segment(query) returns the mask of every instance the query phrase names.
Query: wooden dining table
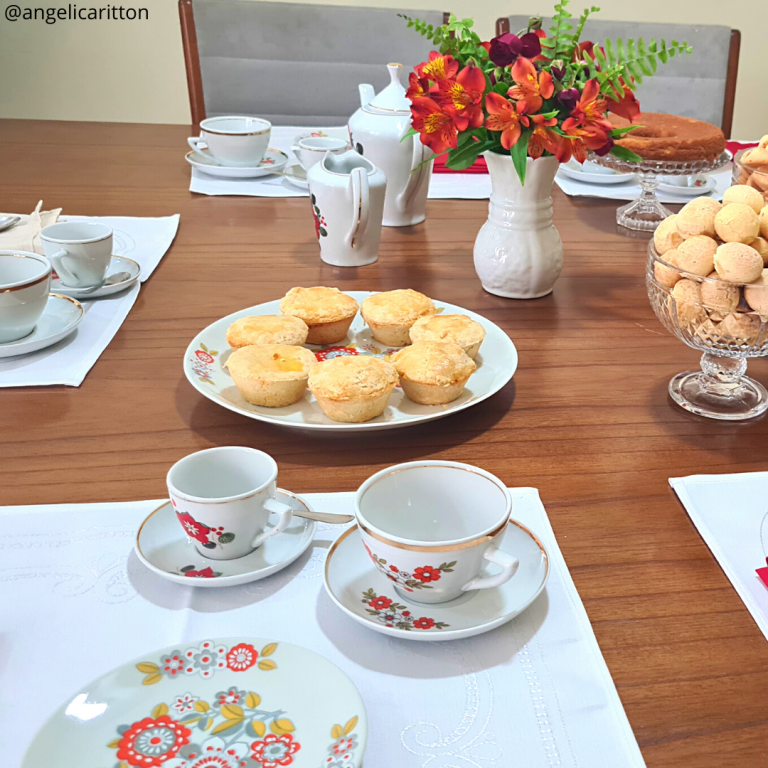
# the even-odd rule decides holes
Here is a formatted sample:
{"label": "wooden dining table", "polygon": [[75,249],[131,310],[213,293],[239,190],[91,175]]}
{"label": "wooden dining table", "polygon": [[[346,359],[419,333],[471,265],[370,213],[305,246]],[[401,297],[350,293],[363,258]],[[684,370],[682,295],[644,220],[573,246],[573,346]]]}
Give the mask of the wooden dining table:
{"label": "wooden dining table", "polygon": [[[420,459],[449,459],[479,465],[512,486],[535,486],[539,492],[648,766],[677,768],[756,767],[768,765],[768,644],[670,488],[668,478],[699,473],[747,472],[767,469],[768,419],[731,424],[699,418],[674,406],[666,390],[672,375],[698,366],[699,354],[669,334],[654,316],[645,291],[646,235],[617,228],[614,201],[569,198],[555,188],[555,222],[565,246],[564,269],[551,295],[534,301],[507,300],[484,292],[473,270],[473,241],[487,214],[487,201],[430,200],[426,223],[413,227],[384,229],[378,262],[359,269],[334,268],[321,262],[308,200],[201,196],[188,192],[190,170],[184,159],[189,126],[2,120],[0,124],[0,211],[29,212],[42,197],[45,209],[61,207],[64,214],[143,216],[181,215],[179,233],[119,331],[80,386],[0,389],[0,485],[3,505],[24,505],[121,501],[164,497],[167,468],[187,453],[217,445],[245,445],[265,450],[278,461],[281,485],[296,492],[353,491],[372,473],[394,463]],[[186,381],[181,364],[188,342],[209,323],[236,310],[281,297],[292,286],[332,285],[344,290],[412,289],[485,315],[508,333],[519,351],[519,367],[512,381],[493,397],[447,418],[407,428],[352,434],[301,431],[251,420],[207,400]],[[754,360],[749,367],[750,375],[768,385],[768,360]]]}

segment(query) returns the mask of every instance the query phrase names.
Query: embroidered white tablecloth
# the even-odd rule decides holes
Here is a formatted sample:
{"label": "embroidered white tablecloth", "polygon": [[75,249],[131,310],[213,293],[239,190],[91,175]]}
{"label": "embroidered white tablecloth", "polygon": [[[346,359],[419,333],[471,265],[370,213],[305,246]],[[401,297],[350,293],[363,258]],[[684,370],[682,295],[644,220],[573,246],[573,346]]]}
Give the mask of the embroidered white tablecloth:
{"label": "embroidered white tablecloth", "polygon": [[[343,669],[356,684],[366,704],[370,735],[364,768],[639,768],[644,762],[535,488],[513,489],[513,516],[536,533],[549,551],[553,570],[546,590],[523,615],[490,633],[469,639],[438,643],[418,643],[386,637],[362,627],[337,609],[324,592],[322,577],[325,552],[340,532],[339,526],[319,525],[313,547],[291,566],[270,578],[238,587],[200,590],[164,581],[143,567],[132,550],[133,536],[142,519],[161,502],[0,508],[0,600],[0,630],[3,644],[0,680],[0,753],[3,765],[16,766],[40,725],[70,694],[116,666],[155,649],[213,637],[253,635],[298,644],[323,655]],[[307,501],[317,510],[351,512],[353,494],[306,494]]]}

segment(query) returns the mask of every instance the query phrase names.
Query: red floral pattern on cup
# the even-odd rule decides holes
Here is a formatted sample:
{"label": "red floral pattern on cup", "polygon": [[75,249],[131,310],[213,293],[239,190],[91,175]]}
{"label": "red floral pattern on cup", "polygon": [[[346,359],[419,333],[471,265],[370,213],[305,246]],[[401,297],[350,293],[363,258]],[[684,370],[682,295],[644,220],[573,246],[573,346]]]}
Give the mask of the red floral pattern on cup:
{"label": "red floral pattern on cup", "polygon": [[443,573],[452,573],[457,561],[445,562],[436,567],[429,565],[417,567],[412,573],[405,571],[381,558],[371,551],[367,544],[363,542],[366,550],[378,571],[407,592],[424,589],[432,589],[430,582],[439,581]]}
{"label": "red floral pattern on cup", "polygon": [[208,542],[208,537],[211,529],[203,524],[197,521],[187,512],[179,513],[177,510],[176,515],[186,534],[202,543]]}

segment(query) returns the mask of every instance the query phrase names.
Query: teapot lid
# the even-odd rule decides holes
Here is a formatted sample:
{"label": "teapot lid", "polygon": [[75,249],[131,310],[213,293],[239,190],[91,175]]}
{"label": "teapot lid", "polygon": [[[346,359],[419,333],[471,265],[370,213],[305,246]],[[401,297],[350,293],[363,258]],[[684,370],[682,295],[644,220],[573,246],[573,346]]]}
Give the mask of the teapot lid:
{"label": "teapot lid", "polygon": [[378,93],[366,107],[366,111],[378,113],[390,113],[394,112],[401,113],[410,114],[411,102],[406,96],[406,90],[400,80],[400,75],[403,65],[398,63],[391,63],[386,66],[390,72],[391,83]]}

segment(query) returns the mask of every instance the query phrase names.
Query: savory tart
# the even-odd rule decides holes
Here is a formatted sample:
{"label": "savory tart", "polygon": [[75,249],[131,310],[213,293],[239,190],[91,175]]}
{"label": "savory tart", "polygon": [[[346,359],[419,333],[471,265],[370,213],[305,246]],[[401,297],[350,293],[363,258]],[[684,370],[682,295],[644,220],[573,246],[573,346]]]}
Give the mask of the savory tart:
{"label": "savory tart", "polygon": [[293,287],[280,302],[280,311],[282,315],[300,318],[309,327],[306,343],[320,345],[338,343],[344,339],[358,310],[358,304],[354,299],[335,288],[318,286],[309,288]]}

